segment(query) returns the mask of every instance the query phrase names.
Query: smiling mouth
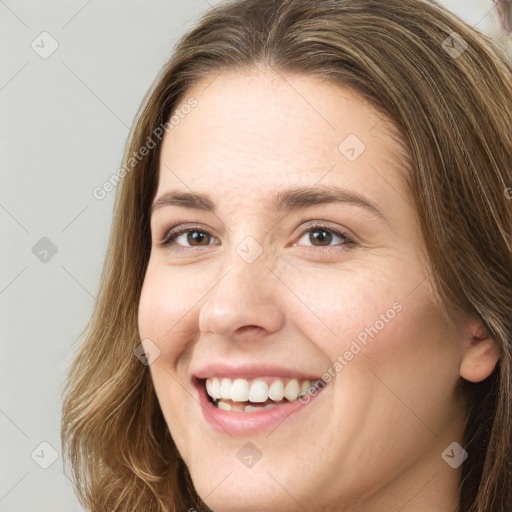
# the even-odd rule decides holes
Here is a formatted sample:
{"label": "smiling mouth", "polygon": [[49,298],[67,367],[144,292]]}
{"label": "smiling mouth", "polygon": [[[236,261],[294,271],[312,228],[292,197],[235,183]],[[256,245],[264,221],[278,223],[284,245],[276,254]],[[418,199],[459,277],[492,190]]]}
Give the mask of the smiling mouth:
{"label": "smiling mouth", "polygon": [[214,377],[201,380],[202,387],[210,403],[221,410],[239,413],[252,413],[278,407],[288,403],[300,400],[310,394],[317,393],[325,387],[326,383],[320,379],[314,381],[291,378],[262,377],[253,379],[234,378],[236,379]]}

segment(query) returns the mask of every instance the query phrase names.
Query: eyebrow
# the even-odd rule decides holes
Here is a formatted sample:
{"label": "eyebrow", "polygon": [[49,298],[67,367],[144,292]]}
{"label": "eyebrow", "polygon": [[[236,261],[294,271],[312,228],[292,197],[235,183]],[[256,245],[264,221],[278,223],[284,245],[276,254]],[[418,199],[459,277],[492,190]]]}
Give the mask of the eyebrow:
{"label": "eyebrow", "polygon": [[[369,212],[383,220],[389,222],[387,218],[375,202],[357,192],[331,186],[315,186],[311,187],[297,187],[277,192],[273,198],[270,208],[277,212],[288,212],[320,204],[339,203],[351,204],[365,209]],[[150,207],[150,216],[156,210],[166,206],[176,206],[201,210],[216,213],[216,207],[211,198],[206,194],[175,190],[162,194]]]}

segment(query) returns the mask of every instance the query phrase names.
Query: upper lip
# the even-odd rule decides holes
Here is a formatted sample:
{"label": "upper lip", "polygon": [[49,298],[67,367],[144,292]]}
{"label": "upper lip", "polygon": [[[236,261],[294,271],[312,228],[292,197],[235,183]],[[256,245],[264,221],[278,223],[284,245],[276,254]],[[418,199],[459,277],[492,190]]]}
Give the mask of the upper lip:
{"label": "upper lip", "polygon": [[264,364],[246,363],[240,362],[231,364],[225,363],[211,363],[203,365],[197,370],[192,375],[198,379],[205,379],[215,377],[238,378],[252,379],[259,377],[271,377],[294,378],[301,380],[318,380],[322,377],[310,373],[291,368],[279,367],[274,365]]}

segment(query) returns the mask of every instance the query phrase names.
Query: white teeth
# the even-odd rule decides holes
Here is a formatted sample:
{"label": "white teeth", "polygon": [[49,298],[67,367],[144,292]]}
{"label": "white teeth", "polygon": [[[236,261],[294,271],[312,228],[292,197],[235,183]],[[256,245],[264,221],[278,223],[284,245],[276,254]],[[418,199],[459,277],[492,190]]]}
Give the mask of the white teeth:
{"label": "white teeth", "polygon": [[211,380],[211,391],[210,396],[216,399],[222,398],[221,397],[221,387],[220,382],[218,378],[214,378],[212,379],[207,379],[208,383],[208,380]]}
{"label": "white teeth", "polygon": [[229,411],[233,410],[232,409],[231,405],[227,404],[226,403],[221,401],[221,402],[218,403],[218,408],[224,410]]}
{"label": "white teeth", "polygon": [[247,380],[243,379],[234,379],[231,389],[231,397],[233,401],[243,402],[249,400],[249,385]]}
{"label": "white teeth", "polygon": [[309,380],[305,380],[307,381],[303,381],[300,388],[300,392],[299,395],[303,396],[307,394],[311,385]]}
{"label": "white teeth", "polygon": [[249,405],[244,408],[244,412],[251,412],[260,411],[265,409],[269,409],[273,408],[277,406],[277,404],[268,404],[267,406],[263,407],[257,407],[251,406]]}
{"label": "white teeth", "polygon": [[269,389],[269,398],[275,401],[280,401],[283,399],[284,395],[284,389],[283,382],[279,379],[272,383],[272,384]]}
{"label": "white teeth", "polygon": [[225,378],[226,379],[222,379],[221,388],[221,398],[226,399],[231,399],[232,397],[231,389],[232,385],[231,379]]}
{"label": "white teeth", "polygon": [[287,384],[284,390],[284,395],[287,400],[292,401],[296,400],[298,396],[300,390],[299,385],[297,379],[291,379]]}
{"label": "white teeth", "polygon": [[[308,380],[300,381],[296,378],[289,379],[273,378],[268,377],[251,380],[240,378],[235,379],[214,377],[206,379],[206,388],[207,394],[215,400],[231,400],[234,402],[245,402],[264,403],[269,399],[275,402],[279,402],[285,399],[289,401],[295,401],[299,397],[306,395],[311,387],[311,382]],[[260,406],[257,410],[261,410]]]}
{"label": "white teeth", "polygon": [[268,386],[266,382],[261,380],[257,380],[252,383],[249,392],[249,400],[252,402],[261,403],[265,402],[268,398]]}

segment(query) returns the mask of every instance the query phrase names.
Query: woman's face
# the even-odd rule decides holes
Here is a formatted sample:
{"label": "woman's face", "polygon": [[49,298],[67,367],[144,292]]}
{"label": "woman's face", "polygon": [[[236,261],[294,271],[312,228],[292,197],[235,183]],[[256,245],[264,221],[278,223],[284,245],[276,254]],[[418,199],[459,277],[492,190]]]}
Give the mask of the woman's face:
{"label": "woman's face", "polygon": [[[201,498],[216,512],[283,511],[372,510],[443,511],[455,504],[458,471],[445,462],[444,449],[461,438],[463,410],[455,393],[463,344],[447,324],[430,294],[432,278],[422,259],[422,244],[416,212],[405,186],[402,165],[387,132],[388,124],[366,102],[339,86],[297,76],[260,72],[228,72],[196,84],[181,105],[192,97],[198,102],[194,108],[187,108],[163,140],[156,200],[171,192],[183,195],[155,206],[151,218],[152,250],[140,300],[139,330],[147,352],[157,356],[149,367],[164,418]],[[173,227],[189,230],[162,244]],[[298,392],[308,389],[307,396],[296,398]]]}

